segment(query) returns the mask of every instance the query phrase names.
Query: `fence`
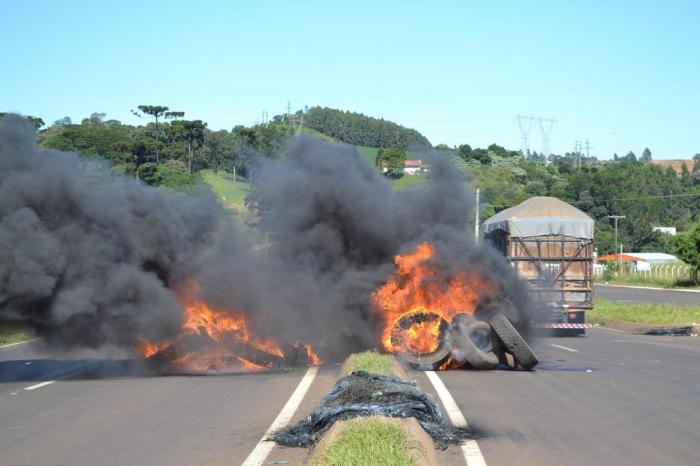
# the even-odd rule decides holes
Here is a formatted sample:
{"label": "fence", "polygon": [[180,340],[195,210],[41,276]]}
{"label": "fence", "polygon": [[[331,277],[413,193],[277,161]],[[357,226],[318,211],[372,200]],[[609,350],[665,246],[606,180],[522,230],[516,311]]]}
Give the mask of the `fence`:
{"label": "fence", "polygon": [[[693,278],[692,267],[686,264],[667,264],[665,265],[654,265],[648,270],[636,270],[638,269],[623,266],[621,270],[617,272],[617,275],[642,278],[677,279],[690,280]],[[604,270],[604,267],[594,267],[594,274],[596,277],[602,274]]]}

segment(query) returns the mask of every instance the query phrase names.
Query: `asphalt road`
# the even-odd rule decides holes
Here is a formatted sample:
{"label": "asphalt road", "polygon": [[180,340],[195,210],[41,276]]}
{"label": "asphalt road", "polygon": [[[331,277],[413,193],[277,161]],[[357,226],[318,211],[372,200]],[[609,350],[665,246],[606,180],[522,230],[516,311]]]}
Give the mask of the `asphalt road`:
{"label": "asphalt road", "polygon": [[[134,362],[97,360],[83,357],[69,360],[50,359],[29,344],[0,350],[0,462],[3,466],[30,465],[76,466],[85,465],[238,465],[243,462],[269,427],[301,380],[305,370],[288,372],[205,376],[148,376]],[[333,376],[320,372],[312,392],[316,400],[308,400],[307,405],[317,401],[332,383]],[[25,389],[40,382],[56,379],[55,383],[30,390]],[[300,452],[290,451],[285,457],[299,456]],[[272,456],[281,454],[274,450]]]}
{"label": "asphalt road", "polygon": [[[591,329],[584,338],[540,338],[535,346],[542,362],[536,371],[451,371],[438,373],[476,434],[487,465],[617,465],[700,464],[700,416],[695,415],[700,397],[700,338],[643,336],[600,329]],[[4,466],[29,465],[239,465],[248,456],[301,380],[304,371],[208,376],[148,376],[134,362],[115,360],[110,362],[83,355],[69,360],[49,358],[29,344],[0,350],[0,463]],[[322,368],[291,422],[305,417],[334,383],[338,366]],[[265,464],[283,461],[300,465],[307,455],[304,449],[275,447]],[[465,465],[461,449],[453,447],[438,454],[440,465]],[[425,390],[435,393],[424,372],[409,372]],[[49,379],[57,382],[30,390],[26,389]]]}
{"label": "asphalt road", "polygon": [[[700,465],[700,418],[697,414],[700,390],[700,337],[655,337],[629,334],[603,329],[593,329],[583,338],[543,338],[535,344],[542,362],[536,372],[487,371],[452,371],[438,373],[478,437],[478,443],[488,466],[525,465]],[[423,374],[412,372],[423,388],[430,385]],[[450,464],[465,464],[453,448]]]}
{"label": "asphalt road", "polygon": [[611,300],[629,303],[642,304],[648,303],[657,304],[673,304],[683,306],[700,306],[700,293],[698,292],[675,290],[652,290],[648,289],[599,285],[595,285],[594,292],[595,296]]}

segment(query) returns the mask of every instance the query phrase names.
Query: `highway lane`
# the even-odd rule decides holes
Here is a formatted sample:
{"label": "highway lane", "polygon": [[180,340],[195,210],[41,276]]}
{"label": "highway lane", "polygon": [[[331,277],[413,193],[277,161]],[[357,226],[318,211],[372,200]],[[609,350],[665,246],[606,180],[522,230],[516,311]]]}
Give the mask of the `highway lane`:
{"label": "highway lane", "polygon": [[[147,376],[129,361],[99,361],[81,358],[69,361],[33,359],[45,355],[39,350],[31,347],[0,351],[0,420],[0,463],[4,466],[27,465],[152,465],[241,464],[259,441],[299,383],[305,371],[257,373],[205,376]],[[32,390],[24,389],[48,377],[57,378],[55,383]],[[78,373],[70,375],[76,364],[83,364]],[[20,370],[19,374],[9,375],[9,367]],[[70,371],[63,379],[57,369]]]}
{"label": "highway lane", "polygon": [[611,286],[599,285],[595,285],[594,290],[595,296],[611,300],[639,304],[673,304],[683,306],[700,306],[700,292],[685,291],[677,290],[660,290]]}
{"label": "highway lane", "polygon": [[684,337],[655,337],[629,334],[602,329],[592,329],[587,336],[578,338],[544,338],[535,343],[542,362],[536,372],[491,371],[487,372],[459,371],[441,372],[440,376],[478,436],[478,443],[489,466],[518,464],[535,465],[621,465],[700,464],[700,416],[694,415],[700,398],[700,338]]}

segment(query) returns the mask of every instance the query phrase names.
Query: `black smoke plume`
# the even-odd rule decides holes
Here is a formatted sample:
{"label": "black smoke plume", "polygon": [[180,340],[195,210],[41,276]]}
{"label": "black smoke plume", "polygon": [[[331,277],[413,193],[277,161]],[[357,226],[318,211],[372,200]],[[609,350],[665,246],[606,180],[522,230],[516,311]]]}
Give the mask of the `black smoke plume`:
{"label": "black smoke plume", "polygon": [[258,236],[267,238],[264,244],[226,223],[219,208],[207,195],[184,196],[145,186],[136,181],[112,174],[106,165],[81,159],[78,155],[37,149],[33,132],[13,118],[0,119],[0,317],[26,320],[50,340],[64,345],[96,347],[107,344],[131,348],[141,339],[160,342],[179,334],[183,314],[177,294],[188,282],[198,283],[198,295],[213,307],[246,313],[255,332],[293,345],[298,339],[329,349],[330,354],[378,346],[377,320],[371,309],[371,294],[394,272],[394,257],[427,240],[435,244],[438,261],[448,273],[467,267],[493,277],[503,292],[496,301],[484,304],[484,309],[507,310],[515,321],[524,323],[529,315],[527,294],[503,259],[471,242],[465,225],[472,214],[473,202],[450,163],[436,155],[427,186],[396,192],[381,174],[350,146],[330,144],[307,136],[290,139],[284,159],[268,161],[257,169],[253,196],[261,217]]}
{"label": "black smoke plume", "polygon": [[160,190],[148,188],[132,179],[112,174],[108,166],[98,161],[86,162],[74,154],[38,149],[34,141],[35,133],[16,117],[8,116],[0,119],[0,318],[28,320],[50,342],[66,346],[99,347],[105,345],[130,347],[140,338],[159,341],[178,331],[183,319],[180,305],[170,287],[191,273],[190,266],[208,236],[217,224],[217,205],[202,198],[178,197]]}

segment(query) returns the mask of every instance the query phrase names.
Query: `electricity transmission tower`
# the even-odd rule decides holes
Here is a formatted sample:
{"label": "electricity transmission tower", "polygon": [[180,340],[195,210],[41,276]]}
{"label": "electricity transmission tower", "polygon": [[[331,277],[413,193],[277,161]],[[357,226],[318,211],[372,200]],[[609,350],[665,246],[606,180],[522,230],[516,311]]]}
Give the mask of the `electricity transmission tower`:
{"label": "electricity transmission tower", "polygon": [[541,132],[542,138],[542,148],[541,150],[544,155],[547,156],[551,154],[551,134],[555,121],[554,119],[550,118],[546,118],[538,117],[538,121]]}
{"label": "electricity transmission tower", "polygon": [[551,154],[551,133],[556,120],[549,118],[518,115],[516,117],[521,135],[521,149],[524,155],[529,148],[529,134],[533,124],[537,123],[542,137],[541,154],[546,156]]}
{"label": "electricity transmission tower", "polygon": [[521,140],[521,151],[524,157],[529,149],[529,134],[534,120],[533,117],[529,117],[518,114],[516,118],[520,130]]}

